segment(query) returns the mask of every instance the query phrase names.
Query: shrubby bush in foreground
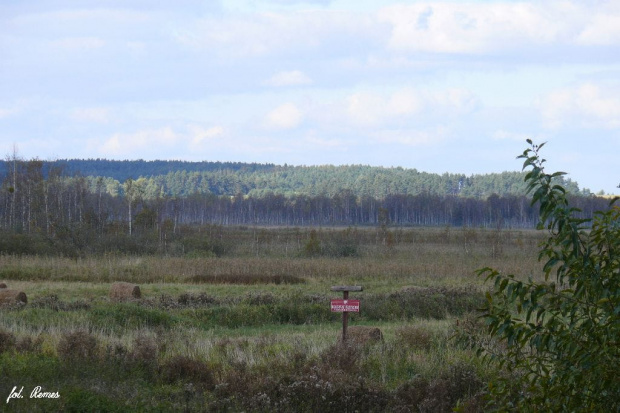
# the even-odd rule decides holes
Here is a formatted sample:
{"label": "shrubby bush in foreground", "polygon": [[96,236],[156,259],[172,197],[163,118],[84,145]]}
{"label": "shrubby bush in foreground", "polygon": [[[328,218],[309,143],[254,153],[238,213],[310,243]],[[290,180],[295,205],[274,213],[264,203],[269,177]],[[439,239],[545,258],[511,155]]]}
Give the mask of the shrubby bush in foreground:
{"label": "shrubby bush in foreground", "polygon": [[546,160],[539,158],[539,151],[544,144],[536,145],[529,140],[530,147],[519,158],[524,159],[524,169],[531,168],[526,177],[529,191],[533,193],[533,202],[539,202],[541,220],[538,228],[548,230],[548,238],[541,245],[539,259],[544,261],[544,281],[522,281],[489,268],[482,269],[479,273],[494,282],[494,290],[488,294],[483,319],[492,337],[500,340],[501,346],[490,341],[478,342],[479,352],[508,372],[503,378],[491,382],[489,388],[491,407],[498,410],[541,411],[620,411],[620,386],[618,380],[618,369],[620,362],[620,208],[611,204],[608,210],[596,213],[594,219],[579,219],[575,217],[579,210],[570,206],[564,188],[553,184],[553,179],[564,173],[545,174],[543,166]]}

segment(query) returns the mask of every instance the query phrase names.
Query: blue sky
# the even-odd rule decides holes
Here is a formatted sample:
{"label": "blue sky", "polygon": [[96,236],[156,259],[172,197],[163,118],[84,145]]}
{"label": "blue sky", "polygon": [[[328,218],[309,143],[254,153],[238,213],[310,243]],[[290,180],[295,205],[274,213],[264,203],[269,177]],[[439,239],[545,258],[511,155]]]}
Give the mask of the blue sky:
{"label": "blue sky", "polygon": [[471,1],[309,0],[152,1],[148,0],[5,0],[0,3],[0,155],[11,154],[15,145],[23,158],[55,159],[60,158],[170,159],[286,163],[295,165],[360,164],[407,167],[429,172],[482,173],[521,169],[516,156],[526,148],[525,138],[548,142],[545,153],[550,170],[565,170],[573,180],[595,192],[618,193],[620,141],[620,2],[591,0],[555,1]]}

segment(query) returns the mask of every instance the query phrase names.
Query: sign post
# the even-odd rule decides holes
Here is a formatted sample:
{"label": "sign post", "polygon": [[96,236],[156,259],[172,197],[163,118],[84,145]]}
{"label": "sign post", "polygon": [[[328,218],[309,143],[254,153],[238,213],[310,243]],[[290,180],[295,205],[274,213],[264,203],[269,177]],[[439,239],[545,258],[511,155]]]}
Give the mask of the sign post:
{"label": "sign post", "polygon": [[363,291],[363,286],[335,286],[331,287],[332,291],[343,291],[343,300],[331,300],[331,312],[342,312],[343,316],[342,321],[343,325],[342,332],[342,341],[345,342],[347,337],[348,317],[348,312],[359,312],[360,304],[359,300],[349,300],[349,291]]}

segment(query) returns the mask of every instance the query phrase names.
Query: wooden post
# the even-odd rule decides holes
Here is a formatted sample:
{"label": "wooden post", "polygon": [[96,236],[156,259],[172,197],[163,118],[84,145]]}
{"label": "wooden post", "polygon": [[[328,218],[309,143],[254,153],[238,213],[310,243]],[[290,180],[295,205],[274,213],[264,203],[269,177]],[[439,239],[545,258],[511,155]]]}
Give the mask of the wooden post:
{"label": "wooden post", "polygon": [[[330,288],[333,291],[343,291],[343,300],[348,300],[349,296],[349,291],[363,291],[363,286],[334,286]],[[343,311],[342,322],[342,339],[343,343],[346,342],[347,337],[348,319],[348,311]]]}
{"label": "wooden post", "polygon": [[[346,341],[347,336],[348,320],[348,312],[344,310],[343,314],[342,323],[343,324],[342,331],[342,340],[344,344]],[[348,299],[349,291],[343,291],[343,299],[347,300]]]}

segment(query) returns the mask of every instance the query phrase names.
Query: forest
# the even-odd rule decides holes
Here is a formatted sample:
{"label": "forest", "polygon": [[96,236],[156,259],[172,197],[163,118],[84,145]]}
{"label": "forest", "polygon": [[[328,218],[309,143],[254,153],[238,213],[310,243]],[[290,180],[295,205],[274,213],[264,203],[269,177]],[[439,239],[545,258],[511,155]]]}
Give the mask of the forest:
{"label": "forest", "polygon": [[[400,168],[381,168],[365,166],[342,166],[296,167],[254,164],[123,161],[56,161],[26,160],[15,158],[4,161],[0,197],[0,229],[7,235],[0,249],[6,252],[38,253],[27,249],[36,244],[25,241],[21,244],[8,236],[39,237],[43,246],[63,243],[65,251],[79,251],[92,246],[104,236],[146,237],[159,247],[135,252],[156,252],[166,241],[179,237],[181,227],[228,226],[375,226],[385,228],[392,226],[427,226],[534,228],[540,217],[525,194],[522,173],[514,172],[467,177],[455,174],[436,175]],[[607,200],[580,189],[575,182],[557,177],[570,194],[572,204],[581,209],[581,218],[591,217],[594,211],[606,209]],[[102,251],[118,246],[119,242],[110,242]],[[207,166],[205,171],[192,170],[191,166]],[[116,178],[132,175],[138,178],[127,177],[122,183]],[[75,170],[79,166],[84,167],[84,172]]]}
{"label": "forest", "polygon": [[[7,178],[9,174],[23,174],[28,167],[25,162],[45,179],[51,176],[73,177],[78,176],[86,177],[91,191],[98,190],[95,186],[100,185],[105,192],[115,196],[123,192],[123,182],[141,180],[141,196],[150,200],[159,196],[184,197],[195,194],[261,197],[270,194],[282,195],[290,198],[298,195],[331,197],[344,191],[349,192],[356,197],[370,197],[382,199],[390,195],[416,195],[426,193],[443,196],[452,195],[482,199],[494,195],[525,195],[524,173],[511,172],[471,175],[447,173],[437,174],[422,172],[415,169],[375,167],[365,165],[323,166],[297,166],[248,163],[164,161],[119,161],[96,159],[87,160],[25,161],[18,159],[14,156],[0,162],[0,177]],[[561,178],[558,182],[571,193],[590,196],[589,189],[580,189],[577,183],[568,179]]]}

